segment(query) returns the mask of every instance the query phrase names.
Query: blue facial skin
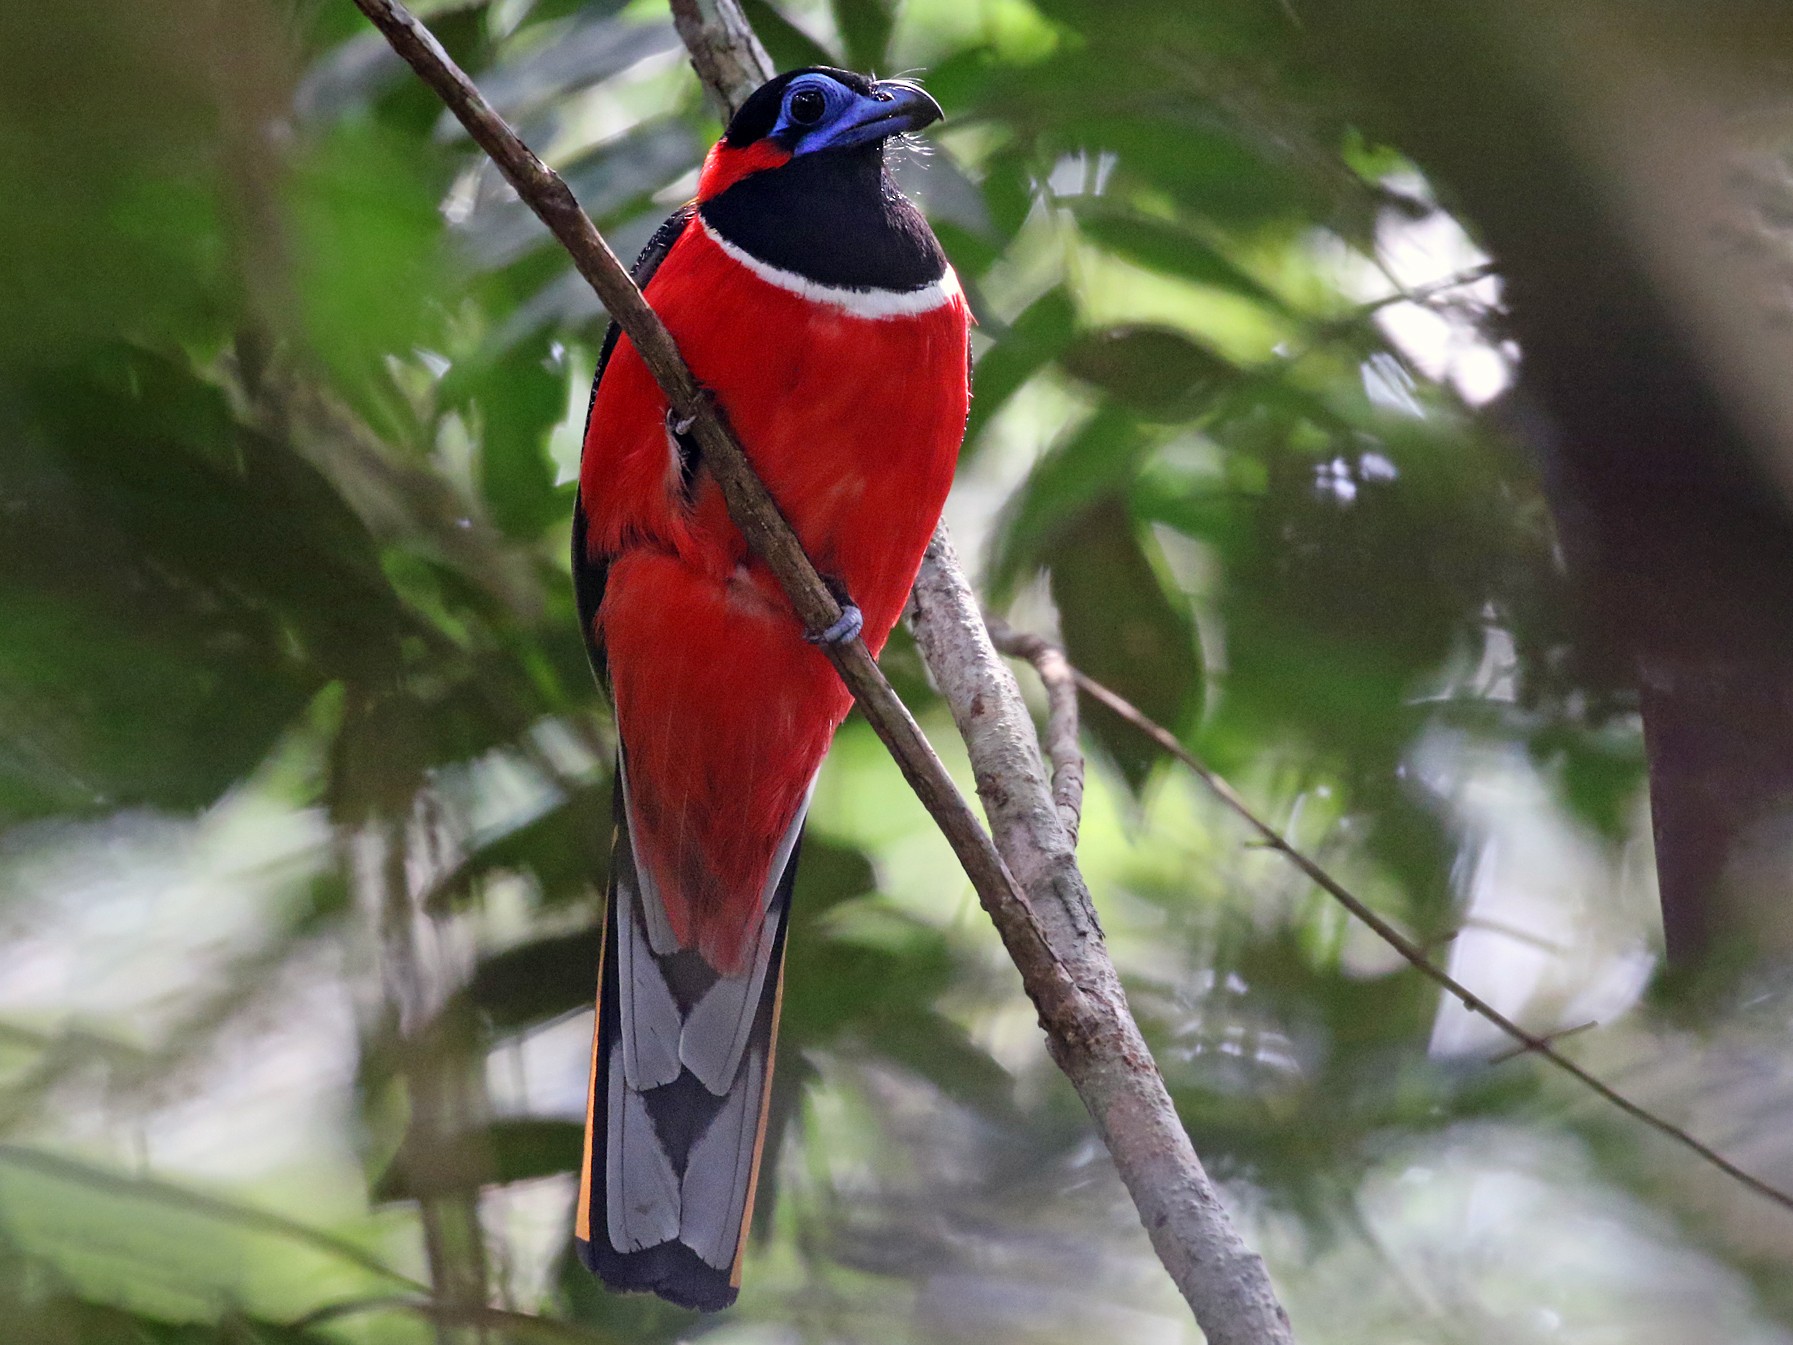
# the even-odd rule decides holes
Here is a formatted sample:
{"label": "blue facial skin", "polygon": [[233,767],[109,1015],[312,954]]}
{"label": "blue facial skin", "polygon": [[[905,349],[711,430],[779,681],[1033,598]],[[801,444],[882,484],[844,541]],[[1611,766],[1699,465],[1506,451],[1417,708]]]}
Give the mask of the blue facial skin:
{"label": "blue facial skin", "polygon": [[[804,75],[786,88],[772,137],[792,147],[793,156],[865,146],[940,120],[944,116],[937,102],[917,85],[901,79],[874,83],[871,94],[861,94],[824,75]],[[798,113],[813,112],[815,94],[824,101],[820,115],[806,119]]]}

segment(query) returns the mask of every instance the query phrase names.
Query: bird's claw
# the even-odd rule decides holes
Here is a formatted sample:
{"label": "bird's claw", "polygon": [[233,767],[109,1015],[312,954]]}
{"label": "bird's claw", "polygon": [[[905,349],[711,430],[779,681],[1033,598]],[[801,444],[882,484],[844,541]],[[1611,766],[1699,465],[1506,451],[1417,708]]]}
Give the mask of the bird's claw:
{"label": "bird's claw", "polygon": [[696,415],[690,415],[680,416],[675,409],[669,407],[666,413],[665,421],[668,431],[675,437],[683,436],[688,433],[695,423]]}
{"label": "bird's claw", "polygon": [[863,616],[858,607],[850,602],[842,604],[842,614],[836,621],[823,631],[806,635],[806,639],[815,644],[825,646],[838,646],[846,644],[859,635],[863,627]]}

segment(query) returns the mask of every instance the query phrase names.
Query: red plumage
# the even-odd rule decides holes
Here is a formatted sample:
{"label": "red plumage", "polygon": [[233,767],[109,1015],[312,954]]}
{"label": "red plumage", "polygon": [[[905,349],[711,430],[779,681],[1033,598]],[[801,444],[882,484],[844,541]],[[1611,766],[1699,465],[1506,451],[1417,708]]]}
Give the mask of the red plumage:
{"label": "red plumage", "polygon": [[[575,531],[574,582],[595,666],[610,686],[620,738],[617,815],[576,1234],[580,1258],[614,1288],[650,1290],[685,1305],[715,1310],[734,1300],[764,1137],[795,869],[809,789],[851,698],[822,650],[812,643],[772,574],[750,554],[713,480],[666,421],[666,401],[629,341],[611,334],[600,363],[585,439]],[[667,222],[636,271],[696,377],[716,396],[756,469],[825,579],[861,613],[865,643],[877,654],[898,617],[949,487],[968,407],[968,311],[957,282],[921,216],[895,189],[884,169],[884,141],[939,117],[939,108],[916,86],[814,67],[772,80],[747,101],[706,161],[696,202]]]}
{"label": "red plumage", "polygon": [[[664,424],[666,400],[625,336],[616,348],[592,408],[581,475],[590,547],[613,555],[599,621],[643,840],[676,935],[724,971],[738,966],[744,935],[757,918],[766,867],[852,699],[823,653],[809,642],[772,574],[749,554],[713,480],[702,476],[688,508]],[[961,297],[923,314],[862,318],[772,284],[726,253],[694,215],[645,290],[697,377],[716,394],[750,459],[820,571],[841,582],[863,612],[865,643],[877,654],[898,617],[948,490],[967,412],[967,309]]]}

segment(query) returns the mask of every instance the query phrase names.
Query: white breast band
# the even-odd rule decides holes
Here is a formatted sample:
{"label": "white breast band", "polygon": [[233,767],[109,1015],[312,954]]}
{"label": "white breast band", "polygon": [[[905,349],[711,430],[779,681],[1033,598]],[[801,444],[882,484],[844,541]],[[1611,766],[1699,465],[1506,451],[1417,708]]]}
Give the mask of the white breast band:
{"label": "white breast band", "polygon": [[706,235],[731,258],[747,268],[764,281],[815,303],[831,306],[853,316],[869,319],[879,319],[922,314],[944,306],[958,297],[961,291],[955,272],[949,265],[939,279],[918,289],[896,290],[825,285],[795,273],[771,265],[747,252],[721,235],[705,221],[700,221]]}

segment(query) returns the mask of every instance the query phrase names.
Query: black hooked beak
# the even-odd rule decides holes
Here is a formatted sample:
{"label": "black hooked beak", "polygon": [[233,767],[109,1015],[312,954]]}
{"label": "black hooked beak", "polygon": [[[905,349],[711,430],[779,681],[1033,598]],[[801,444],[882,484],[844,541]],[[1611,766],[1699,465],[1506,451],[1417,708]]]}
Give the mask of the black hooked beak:
{"label": "black hooked beak", "polygon": [[899,134],[916,130],[943,119],[943,113],[938,103],[917,83],[900,78],[873,83],[871,95],[859,98],[850,119],[830,137],[830,146],[843,148],[879,142]]}

